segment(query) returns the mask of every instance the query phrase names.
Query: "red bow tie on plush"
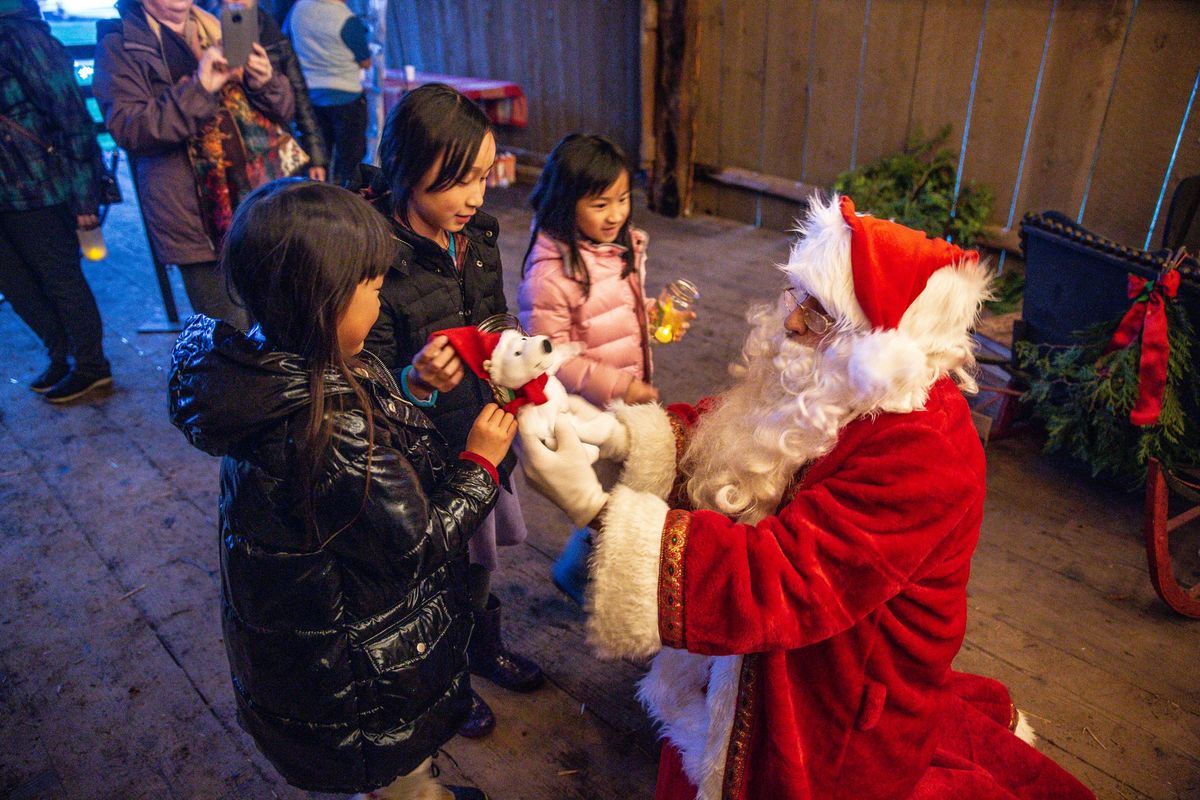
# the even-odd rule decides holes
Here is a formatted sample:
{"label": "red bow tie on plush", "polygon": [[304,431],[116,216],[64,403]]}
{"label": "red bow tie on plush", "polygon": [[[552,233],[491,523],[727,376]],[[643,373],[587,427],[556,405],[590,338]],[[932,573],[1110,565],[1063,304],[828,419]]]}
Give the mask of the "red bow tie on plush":
{"label": "red bow tie on plush", "polygon": [[[448,338],[451,345],[475,375],[490,383],[490,377],[482,365],[489,359],[500,339],[500,333],[483,332],[472,326],[465,326],[436,331],[429,335],[429,340],[442,334]],[[504,411],[514,414],[523,405],[540,405],[547,402],[545,388],[549,375],[542,374],[514,390],[516,397],[504,405]]]}

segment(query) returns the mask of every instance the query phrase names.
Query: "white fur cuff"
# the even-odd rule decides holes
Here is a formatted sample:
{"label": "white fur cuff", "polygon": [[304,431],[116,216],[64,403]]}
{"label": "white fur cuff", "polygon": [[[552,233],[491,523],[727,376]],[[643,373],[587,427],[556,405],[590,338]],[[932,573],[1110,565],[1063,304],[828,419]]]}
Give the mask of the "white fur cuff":
{"label": "white fur cuff", "polygon": [[595,544],[590,561],[591,580],[588,591],[588,640],[601,656],[645,658],[657,652],[663,646],[659,635],[658,588],[662,534],[668,510],[665,502],[649,493],[636,491],[626,486],[618,486],[610,494],[601,529],[594,537]]}
{"label": "white fur cuff", "polygon": [[611,404],[610,409],[625,426],[629,436],[629,453],[619,482],[632,489],[651,493],[660,498],[666,498],[672,489],[677,472],[675,435],[667,413],[662,407],[656,404],[627,405],[621,402]]}
{"label": "white fur cuff", "polygon": [[1038,737],[1025,712],[1018,710],[1018,720],[1013,733],[1020,739],[1031,746],[1036,747],[1038,741]]}

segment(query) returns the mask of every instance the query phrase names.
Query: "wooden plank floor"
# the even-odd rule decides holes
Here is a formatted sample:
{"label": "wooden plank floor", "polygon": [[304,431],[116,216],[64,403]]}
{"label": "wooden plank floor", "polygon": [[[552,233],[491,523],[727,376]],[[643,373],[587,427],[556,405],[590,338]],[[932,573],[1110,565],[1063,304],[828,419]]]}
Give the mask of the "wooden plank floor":
{"label": "wooden plank floor", "polygon": [[[0,790],[0,797],[215,800],[331,797],[296,791],[282,782],[236,724],[217,615],[216,461],[190,448],[166,420],[165,372],[173,336],[137,334],[137,326],[161,314],[136,207],[115,208],[106,230],[112,254],[86,270],[100,302],[117,388],[103,399],[63,409],[46,405],[24,386],[44,366],[37,342],[8,306],[0,306]],[[1037,441],[1028,436],[989,444],[989,500],[970,588],[970,631],[957,666],[1006,681],[1043,735],[1041,747],[1105,798],[1200,798],[1200,623],[1173,616],[1153,595],[1139,541],[1139,499],[1096,484],[1037,452]],[[569,527],[558,512],[526,488],[522,495],[531,531],[528,543],[504,551],[497,582],[510,643],[544,665],[551,683],[533,695],[516,695],[480,682],[501,721],[495,733],[482,741],[453,740],[439,760],[447,776],[481,785],[497,799],[651,798],[657,749],[653,729],[632,696],[640,665],[594,660],[583,643],[582,615],[552,587],[546,575]],[[700,317],[686,341],[656,351],[659,383],[667,400],[691,400],[720,386],[744,333],[743,312],[749,301],[768,298],[781,283],[772,266],[786,258],[785,236],[712,218],[666,221],[640,210],[640,221],[651,232],[650,291],[675,277],[693,277],[701,288]],[[510,300],[514,294],[529,221],[520,189],[489,194],[488,208],[500,217]],[[1182,531],[1181,561],[1192,580],[1200,573],[1200,525]]]}

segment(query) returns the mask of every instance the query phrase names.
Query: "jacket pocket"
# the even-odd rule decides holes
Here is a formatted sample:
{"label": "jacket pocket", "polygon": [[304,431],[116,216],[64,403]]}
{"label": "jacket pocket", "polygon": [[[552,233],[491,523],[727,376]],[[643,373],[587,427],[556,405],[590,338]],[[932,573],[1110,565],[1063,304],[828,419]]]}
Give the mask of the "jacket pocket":
{"label": "jacket pocket", "polygon": [[382,674],[405,669],[424,659],[433,652],[454,622],[454,618],[448,606],[445,592],[440,592],[429,599],[409,615],[389,625],[363,642],[361,648],[376,674]]}
{"label": "jacket pocket", "polygon": [[369,663],[365,681],[359,685],[361,707],[358,720],[365,730],[379,732],[391,730],[409,721],[417,720],[452,689],[456,678],[466,674],[466,647],[472,624],[470,615],[461,611],[447,591],[442,591],[422,604],[418,610],[363,642],[361,652]]}
{"label": "jacket pocket", "polygon": [[887,692],[887,688],[884,684],[868,679],[865,683],[858,714],[855,724],[855,728],[860,731],[867,731],[872,729],[878,722],[882,714],[885,704]]}

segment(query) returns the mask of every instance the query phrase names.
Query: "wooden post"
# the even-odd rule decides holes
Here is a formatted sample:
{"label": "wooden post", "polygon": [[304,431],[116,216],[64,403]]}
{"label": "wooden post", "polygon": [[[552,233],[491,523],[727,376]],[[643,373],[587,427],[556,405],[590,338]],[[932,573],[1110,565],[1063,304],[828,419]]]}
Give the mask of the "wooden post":
{"label": "wooden post", "polygon": [[648,189],[649,208],[670,217],[687,216],[691,212],[695,134],[695,100],[699,63],[697,57],[700,31],[698,13],[699,0],[657,0],[658,5],[653,110],[654,157]]}
{"label": "wooden post", "polygon": [[657,0],[642,0],[640,7],[640,100],[641,120],[639,169],[645,170],[648,176],[652,170],[656,152],[655,145],[655,112],[657,43],[659,6]]}

